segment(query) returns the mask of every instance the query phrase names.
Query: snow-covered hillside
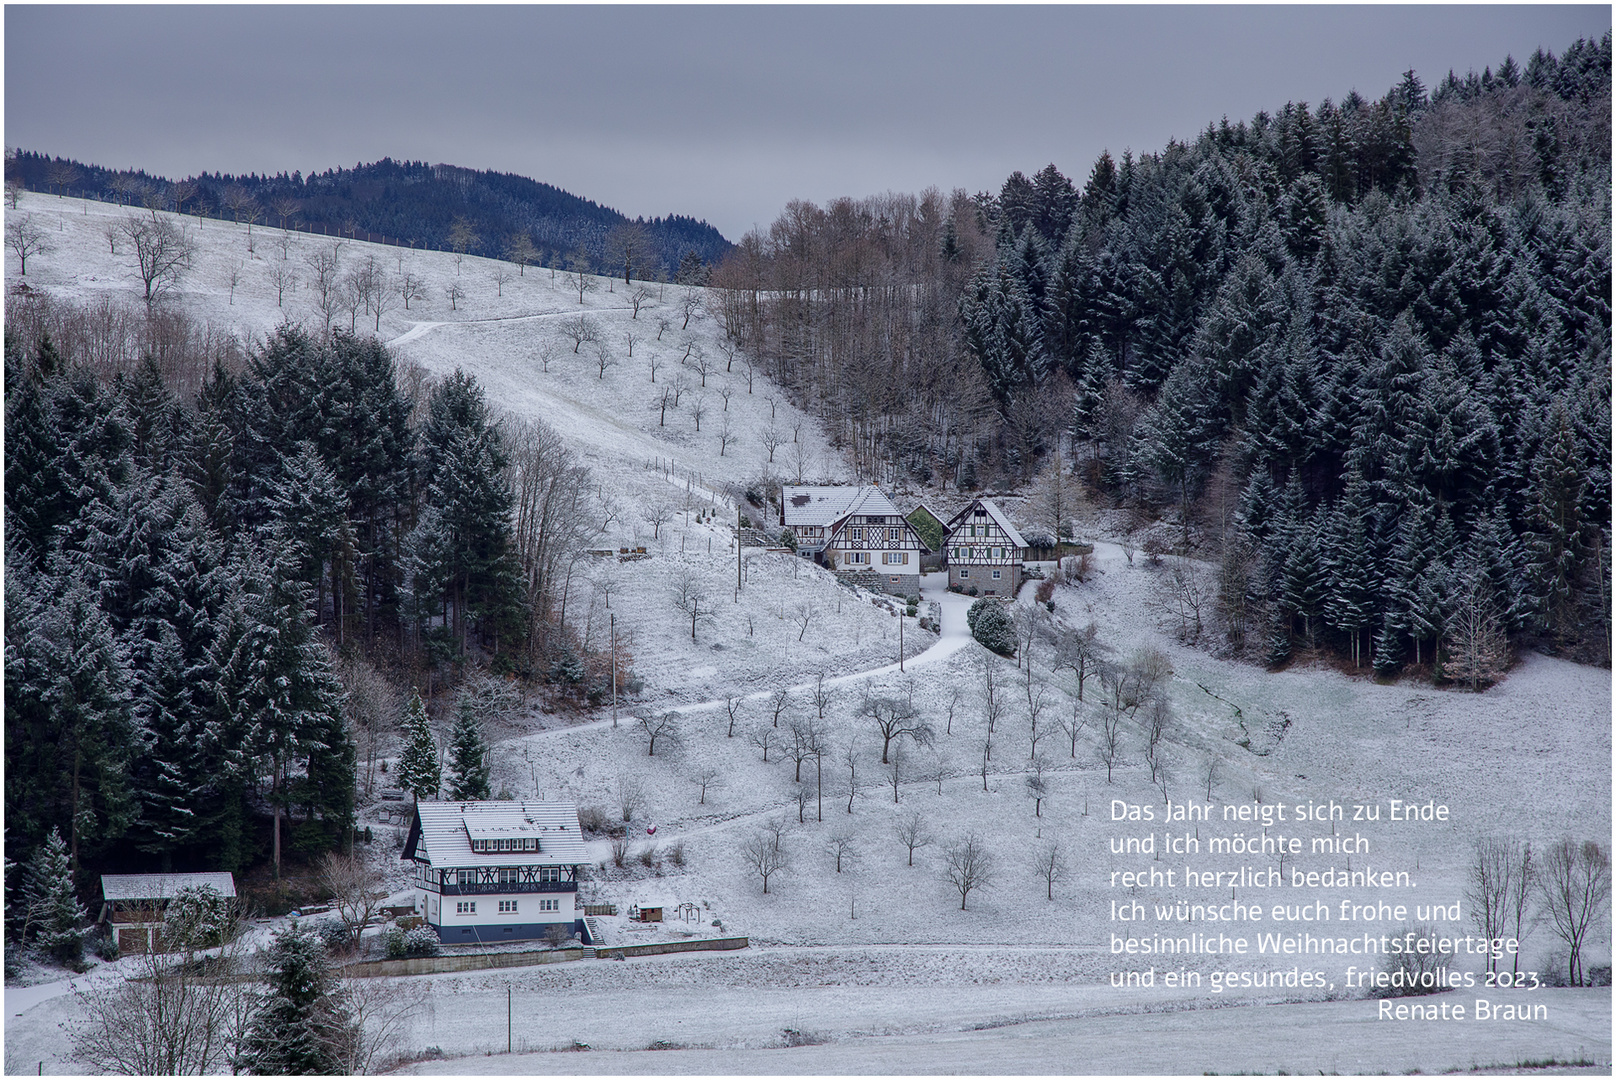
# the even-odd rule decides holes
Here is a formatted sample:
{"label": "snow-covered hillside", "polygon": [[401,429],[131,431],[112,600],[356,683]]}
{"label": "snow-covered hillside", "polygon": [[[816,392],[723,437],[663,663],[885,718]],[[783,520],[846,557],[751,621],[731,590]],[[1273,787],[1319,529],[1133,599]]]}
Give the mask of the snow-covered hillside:
{"label": "snow-covered hillside", "polygon": [[[1609,1061],[1610,992],[1595,990],[1566,1003],[1545,1033],[1471,1043],[1461,1025],[1437,1025],[1355,1055],[1370,1002],[1315,1001],[1232,1021],[1220,1010],[1088,1030],[1074,1017],[1342,995],[1345,991],[1117,993],[1107,983],[1112,901],[1182,899],[1171,889],[1111,889],[1110,875],[1142,864],[1112,851],[1111,800],[1161,807],[1137,719],[1126,720],[1113,779],[1101,763],[1094,685],[1080,704],[1069,673],[1044,674],[1049,703],[1037,745],[1046,791],[1035,815],[1033,745],[1023,671],[998,660],[1006,700],[987,761],[982,649],[964,632],[966,601],[932,574],[922,589],[941,614],[940,636],[899,620],[896,605],[844,587],[802,560],[749,548],[738,592],[732,504],[723,489],[763,474],[847,479],[849,472],[807,418],[725,344],[720,327],[698,306],[684,325],[684,291],[652,285],[636,318],[624,283],[597,278],[581,304],[563,276],[447,254],[342,244],[344,266],[375,257],[391,275],[419,274],[426,297],[383,313],[379,332],[400,358],[440,375],[459,367],[475,375],[502,410],[552,424],[592,470],[602,514],[601,547],[645,546],[649,559],[580,559],[566,618],[597,645],[614,619],[646,692],[613,720],[527,715],[495,746],[494,787],[617,811],[625,783],[638,786],[626,865],[612,866],[609,841],[596,840],[587,900],[674,906],[687,901],[761,947],[745,954],[569,964],[422,980],[433,992],[401,1043],[463,1056],[502,1047],[507,984],[530,1002],[563,1002],[518,1030],[517,1048],[548,1049],[579,1039],[600,1049],[637,1050],[656,1044],[724,1049],[778,1046],[787,1031],[833,1044],[788,1060],[740,1059],[750,1071],[1001,1071],[1462,1068],[1579,1051]],[[1603,837],[1610,833],[1610,673],[1531,654],[1497,687],[1479,696],[1304,666],[1275,675],[1177,644],[1152,605],[1166,570],[1101,539],[1089,581],[1054,590],[1056,627],[1095,625],[1113,659],[1156,647],[1170,658],[1167,796],[1207,800],[1206,762],[1218,762],[1209,799],[1228,804],[1439,800],[1452,814],[1440,827],[1374,832],[1374,860],[1418,870],[1422,902],[1449,904],[1463,896],[1473,840],[1491,835]],[[302,274],[328,239],[284,234],[220,223],[188,221],[199,253],[171,302],[218,326],[261,337],[284,320],[319,323]],[[26,193],[19,211],[42,222],[55,249],[29,259],[28,284],[65,297],[139,299],[128,257],[113,255],[101,230],[132,210]],[[76,1009],[37,1005],[7,1024],[8,1063],[71,1070],[56,1024]],[[929,747],[905,744],[897,779],[861,703],[866,692],[912,700],[933,729]],[[713,1054],[684,1059],[570,1056],[553,1066],[517,1060],[505,1069],[717,1071],[731,1065]],[[945,849],[971,833],[983,840],[996,869],[965,905],[944,876]],[[740,850],[770,820],[782,820],[789,860],[764,893]],[[790,722],[819,714],[811,691],[826,678],[822,759],[804,758],[800,775],[824,783],[799,799]],[[1130,1058],[1111,1043],[1204,1039],[1208,1052]],[[672,603],[680,583],[712,598],[715,618],[692,627]],[[677,737],[650,748],[637,719],[676,710]],[[598,326],[611,359],[563,334],[581,313]],[[919,1038],[957,1040],[965,1057],[908,1056]],[[1055,840],[1068,870],[1051,883],[1037,874],[1036,857]],[[913,812],[931,839],[909,855],[896,829]],[[1352,1037],[1299,1041],[1289,1024],[1334,1029],[1351,1020]],[[1526,945],[1530,965],[1548,964],[1556,942],[1542,929]],[[373,848],[394,866],[402,838],[383,826]],[[276,304],[275,269],[288,268],[303,282]],[[1074,743],[1053,724],[1055,715],[1084,719]],[[1292,968],[1296,957],[1249,959],[1250,969]],[[785,439],[769,464],[761,433],[771,426]],[[660,396],[676,377],[685,383],[663,420]],[[675,515],[654,524],[643,509],[664,503]],[[1224,961],[1202,955],[1184,966],[1206,972]],[[1333,899],[1370,900],[1370,890],[1344,889]],[[772,693],[790,691],[776,727]],[[906,670],[893,670],[902,624]],[[1093,1038],[1104,1038],[1109,1056],[1087,1056]],[[987,1025],[1014,1036],[969,1034]]]}

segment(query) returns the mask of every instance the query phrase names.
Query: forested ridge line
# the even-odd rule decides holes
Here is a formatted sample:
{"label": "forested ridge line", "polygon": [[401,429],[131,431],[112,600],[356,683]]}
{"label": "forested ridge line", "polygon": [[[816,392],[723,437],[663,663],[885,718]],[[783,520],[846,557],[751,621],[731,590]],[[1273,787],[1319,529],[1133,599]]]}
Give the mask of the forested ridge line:
{"label": "forested ridge line", "polygon": [[208,172],[176,181],[139,170],[118,170],[21,149],[7,152],[6,179],[37,191],[78,195],[232,220],[314,230],[326,234],[609,274],[629,271],[646,278],[677,275],[684,262],[686,278],[722,257],[732,246],[712,225],[678,214],[633,220],[615,210],[523,176],[451,165],[389,159],[311,174],[239,175]]}
{"label": "forested ridge line", "polygon": [[793,204],[767,229],[749,233],[712,276],[727,330],[820,418],[866,477],[962,490],[1037,481],[1042,528],[1069,531],[1063,476],[1083,481],[1090,497],[1173,522],[1178,550],[1214,560],[1219,647],[1279,664],[1299,645],[1333,651],[1387,675],[1411,665],[1479,688],[1498,676],[1512,646],[1526,642],[1594,662],[1609,663],[1611,219],[1610,35],[1460,77],[1450,72],[1430,91],[1414,71],[1379,98],[1289,104],[1146,154],[1101,155],[1081,189],[1051,165],[1030,178],[1015,172],[996,193],[939,192]]}

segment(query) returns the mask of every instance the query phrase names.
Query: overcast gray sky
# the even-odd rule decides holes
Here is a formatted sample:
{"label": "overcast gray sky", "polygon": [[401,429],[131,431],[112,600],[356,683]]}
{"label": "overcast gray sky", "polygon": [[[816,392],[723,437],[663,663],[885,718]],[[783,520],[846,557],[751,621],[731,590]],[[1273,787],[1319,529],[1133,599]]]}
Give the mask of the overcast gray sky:
{"label": "overcast gray sky", "polygon": [[1378,97],[1410,66],[1431,86],[1443,75],[1567,45],[1611,28],[1611,6],[1363,7],[318,7],[119,7],[7,5],[5,12],[5,140],[8,145],[174,177],[201,171],[311,172],[389,156],[522,173],[637,216],[679,213],[707,219],[732,239],[773,219],[786,201],[937,187],[996,188],[1013,168],[1031,172],[1051,161],[1081,183],[1101,149],[1158,150],[1169,138],[1191,138],[1208,122],[1349,92]]}

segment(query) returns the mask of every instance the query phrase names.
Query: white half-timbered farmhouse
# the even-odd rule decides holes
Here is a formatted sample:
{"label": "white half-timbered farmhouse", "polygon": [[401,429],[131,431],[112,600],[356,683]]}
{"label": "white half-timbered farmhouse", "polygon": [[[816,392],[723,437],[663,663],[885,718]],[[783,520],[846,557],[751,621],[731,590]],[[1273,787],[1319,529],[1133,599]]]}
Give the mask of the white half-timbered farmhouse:
{"label": "white half-timbered farmhouse", "polygon": [[543,937],[557,927],[587,942],[587,931],[577,904],[578,868],[588,861],[575,804],[489,800],[464,802],[423,801],[418,804],[401,858],[412,863],[412,878],[425,919],[446,944],[523,940]]}
{"label": "white half-timbered farmhouse", "polygon": [[899,595],[919,594],[920,556],[928,550],[917,532],[887,496],[874,486],[786,486],[782,487],[782,525],[792,529],[797,538],[799,553],[842,574],[857,575],[863,584]]}
{"label": "white half-timbered farmhouse", "polygon": [[949,584],[969,593],[974,588],[982,596],[1014,596],[1020,587],[1027,545],[1025,539],[991,499],[977,498],[946,523],[947,534],[945,545],[949,569]]}

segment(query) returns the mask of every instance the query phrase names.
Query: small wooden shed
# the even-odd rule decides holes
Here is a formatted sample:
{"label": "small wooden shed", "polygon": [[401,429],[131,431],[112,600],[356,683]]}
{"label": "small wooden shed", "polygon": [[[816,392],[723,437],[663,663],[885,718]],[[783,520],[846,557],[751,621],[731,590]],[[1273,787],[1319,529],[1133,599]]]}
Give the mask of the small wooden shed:
{"label": "small wooden shed", "polygon": [[228,872],[201,872],[115,875],[102,875],[103,905],[99,921],[111,924],[116,929],[119,952],[162,951],[161,931],[169,901],[185,888],[210,887],[226,898],[234,898],[237,894],[233,875]]}

